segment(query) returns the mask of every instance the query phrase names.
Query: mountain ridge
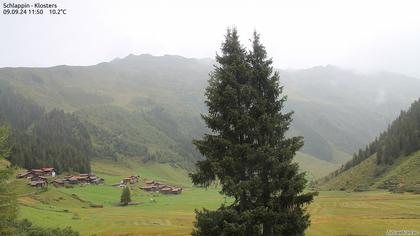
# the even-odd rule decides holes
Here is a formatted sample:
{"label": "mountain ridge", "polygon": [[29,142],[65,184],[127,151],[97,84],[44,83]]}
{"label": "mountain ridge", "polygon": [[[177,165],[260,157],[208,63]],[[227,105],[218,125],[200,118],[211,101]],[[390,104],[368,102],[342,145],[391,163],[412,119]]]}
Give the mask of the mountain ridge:
{"label": "mountain ridge", "polygon": [[[139,130],[125,137],[127,143],[132,143],[134,139],[140,145],[156,151],[161,147],[167,161],[173,157],[180,160],[185,153],[195,152],[190,140],[200,137],[206,131],[199,114],[207,112],[204,103],[204,89],[207,85],[208,76],[213,67],[210,59],[185,58],[181,56],[156,56],[143,54],[138,56],[134,55],[114,61],[100,63],[92,66],[59,66],[47,68],[0,68],[0,80],[6,80],[18,91],[49,110],[55,108],[63,109],[69,112],[76,112],[79,116],[96,117],[89,120],[105,131],[107,127],[100,127],[107,115],[97,116],[91,113],[95,111],[95,107],[104,107],[111,111],[122,108],[122,112],[140,127],[141,123],[151,127],[150,121],[158,121],[152,125],[173,138],[157,138],[151,141],[149,137],[159,136]],[[333,66],[326,66],[301,70],[285,71],[280,69],[280,81],[285,87],[285,91],[288,96],[287,109],[295,111],[291,135],[301,135],[307,138],[302,152],[324,161],[340,164],[348,160],[353,152],[372,139],[398,114],[399,110],[404,109],[417,94],[412,88],[420,88],[420,81],[410,78],[405,86],[397,83],[400,77],[387,76],[381,85],[382,77],[366,75],[361,77],[356,73]],[[377,93],[377,86],[383,87],[384,95],[383,105],[378,107],[371,95]],[[110,132],[117,138],[120,134],[118,121],[114,120],[111,126],[116,128]],[[116,138],[106,144],[112,147],[121,146]],[[181,146],[184,151],[176,151],[184,154],[173,154],[173,150]],[[117,149],[117,156],[127,155],[124,150]],[[186,162],[191,162],[200,156],[188,157]],[[365,78],[370,78],[369,83],[362,83]],[[356,97],[347,91],[356,91]],[[160,140],[169,140],[162,146]],[[175,136],[179,141],[171,141]],[[165,122],[174,125],[168,127]],[[151,115],[155,118],[145,118]],[[165,117],[166,121],[160,122]]]}

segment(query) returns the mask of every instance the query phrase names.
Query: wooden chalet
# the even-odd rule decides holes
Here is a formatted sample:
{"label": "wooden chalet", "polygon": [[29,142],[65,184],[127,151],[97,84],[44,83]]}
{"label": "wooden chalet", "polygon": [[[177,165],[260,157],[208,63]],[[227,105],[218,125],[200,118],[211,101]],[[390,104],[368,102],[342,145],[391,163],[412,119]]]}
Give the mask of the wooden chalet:
{"label": "wooden chalet", "polygon": [[120,183],[121,185],[134,184],[138,182],[140,177],[138,176],[132,176],[134,175],[130,176],[126,178],[123,179]]}
{"label": "wooden chalet", "polygon": [[82,176],[78,175],[80,176],[75,176],[76,179],[77,177],[78,182],[83,183],[88,183],[89,181],[89,177],[87,176]]}
{"label": "wooden chalet", "polygon": [[32,173],[29,171],[21,173],[20,173],[16,175],[16,178],[27,178],[32,176]]}
{"label": "wooden chalet", "polygon": [[61,179],[58,179],[53,181],[53,185],[56,187],[64,187],[66,182],[65,181]]}
{"label": "wooden chalet", "polygon": [[39,180],[35,181],[32,181],[27,184],[30,185],[32,187],[46,187],[48,186],[48,182],[45,180]]}
{"label": "wooden chalet", "polygon": [[124,178],[121,182],[122,185],[126,185],[130,183],[131,182],[131,178]]}
{"label": "wooden chalet", "polygon": [[146,181],[146,186],[143,186],[139,188],[142,189],[142,190],[150,192],[159,192],[165,194],[178,194],[182,193],[182,188],[180,188],[172,186],[158,182],[152,181]]}
{"label": "wooden chalet", "polygon": [[31,180],[29,181],[47,181],[47,178],[42,176],[32,175],[34,176],[29,177],[31,178],[27,177]]}
{"label": "wooden chalet", "polygon": [[[35,187],[44,187],[48,186],[48,182],[47,177],[50,176],[55,177],[56,172],[54,168],[50,167],[45,167],[47,168],[32,169],[23,173],[18,174],[15,178],[26,178],[30,180],[29,185]],[[90,183],[99,184],[104,182],[104,179],[98,177],[94,174],[80,174],[76,176],[70,175],[66,176],[62,179],[56,179],[52,182],[54,186],[59,187],[64,186],[67,184],[71,184]]]}
{"label": "wooden chalet", "polygon": [[145,191],[152,192],[159,192],[159,188],[157,186],[153,185],[146,185],[148,186],[143,186],[139,188],[143,190]]}
{"label": "wooden chalet", "polygon": [[78,177],[74,176],[72,176],[65,181],[69,184],[78,184],[79,182],[79,181]]}
{"label": "wooden chalet", "polygon": [[104,182],[104,179],[99,177],[94,174],[90,174],[88,178],[88,182],[91,183],[96,184],[100,184]]}
{"label": "wooden chalet", "polygon": [[37,175],[40,176],[44,175],[44,171],[41,169],[32,169],[31,172],[33,175]]}
{"label": "wooden chalet", "polygon": [[56,174],[56,170],[52,167],[48,167],[40,169],[43,171],[43,175],[46,176],[53,176],[53,178]]}
{"label": "wooden chalet", "polygon": [[182,193],[182,188],[172,188],[172,192],[170,193],[174,194],[178,194]]}
{"label": "wooden chalet", "polygon": [[32,169],[29,171],[24,172],[17,175],[16,178],[31,178],[35,176],[50,176],[54,177],[56,174],[56,172],[54,168],[50,167],[45,167],[47,168],[36,169]]}
{"label": "wooden chalet", "polygon": [[58,179],[53,182],[54,184],[54,186],[59,187],[64,186],[67,184],[73,185],[74,184],[99,184],[104,182],[104,179],[96,176],[95,174],[80,174],[76,176],[65,176],[64,179]]}
{"label": "wooden chalet", "polygon": [[167,194],[169,193],[172,193],[172,188],[168,187],[166,187],[159,190],[161,191],[159,192]]}
{"label": "wooden chalet", "polygon": [[133,184],[138,182],[140,178],[140,176],[130,176],[130,183]]}
{"label": "wooden chalet", "polygon": [[150,185],[156,183],[152,180],[151,180],[144,182],[148,185]]}

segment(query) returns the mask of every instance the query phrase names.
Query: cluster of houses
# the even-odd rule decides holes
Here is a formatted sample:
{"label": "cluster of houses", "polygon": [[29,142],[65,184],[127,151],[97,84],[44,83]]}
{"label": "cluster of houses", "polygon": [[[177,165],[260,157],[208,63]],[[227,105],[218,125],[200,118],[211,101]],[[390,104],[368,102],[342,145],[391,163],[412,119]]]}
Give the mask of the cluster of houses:
{"label": "cluster of houses", "polygon": [[[28,184],[33,187],[48,187],[48,181],[47,177],[56,177],[56,170],[51,167],[46,167],[48,168],[32,169],[23,173],[19,173],[15,178],[26,178],[30,180]],[[80,174],[77,176],[65,176],[64,179],[56,179],[52,182],[54,186],[58,187],[63,186],[67,184],[81,184],[86,183],[99,184],[104,182],[104,179],[98,177],[94,174]]]}
{"label": "cluster of houses", "polygon": [[[34,169],[21,173],[16,176],[18,178],[26,178],[31,181],[27,184],[33,187],[48,187],[48,181],[47,177],[56,177],[56,172],[54,168],[48,167],[49,168]],[[99,184],[104,182],[104,179],[99,177],[94,174],[81,174],[77,175],[72,175],[66,176],[62,179],[56,179],[51,182],[56,187],[63,187],[67,185],[84,184]],[[151,180],[145,182],[146,186],[139,187],[141,189],[150,192],[159,192],[165,194],[178,194],[182,193],[182,188],[172,186]],[[139,182],[140,177],[132,175],[128,177],[121,180],[116,186],[125,187],[129,184],[134,184]]]}
{"label": "cluster of houses", "polygon": [[104,182],[104,179],[99,177],[94,174],[80,174],[78,175],[66,176],[62,179],[57,179],[53,181],[54,186],[58,187],[62,187],[66,185],[85,184],[100,184]]}
{"label": "cluster of houses", "polygon": [[125,187],[129,184],[134,184],[139,182],[140,176],[132,176],[134,175],[130,176],[126,178],[122,179],[118,185],[120,187]]}
{"label": "cluster of houses", "polygon": [[15,177],[18,178],[26,178],[30,180],[31,181],[27,184],[33,187],[47,187],[48,183],[47,178],[48,176],[55,177],[56,173],[55,169],[51,167],[45,167],[47,168],[34,169],[21,173],[20,173]]}
{"label": "cluster of houses", "polygon": [[179,194],[182,192],[182,188],[180,188],[172,186],[151,180],[152,181],[146,181],[146,186],[140,187],[142,190],[150,192],[158,192],[166,194]]}

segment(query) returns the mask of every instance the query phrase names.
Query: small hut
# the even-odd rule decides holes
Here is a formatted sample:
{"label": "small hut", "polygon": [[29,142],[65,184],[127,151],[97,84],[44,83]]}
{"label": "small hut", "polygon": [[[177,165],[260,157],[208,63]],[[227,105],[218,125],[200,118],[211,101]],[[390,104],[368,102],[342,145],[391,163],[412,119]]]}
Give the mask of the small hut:
{"label": "small hut", "polygon": [[35,181],[31,181],[30,183],[27,184],[30,185],[32,187],[46,187],[48,186],[48,182],[44,180],[39,180]]}

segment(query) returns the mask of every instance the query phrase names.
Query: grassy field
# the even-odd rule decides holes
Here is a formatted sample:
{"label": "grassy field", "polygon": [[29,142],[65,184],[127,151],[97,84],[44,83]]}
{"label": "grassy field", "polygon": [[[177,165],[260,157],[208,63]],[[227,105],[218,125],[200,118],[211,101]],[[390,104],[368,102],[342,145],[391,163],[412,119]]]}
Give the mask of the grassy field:
{"label": "grassy field", "polygon": [[[59,188],[51,187],[46,191],[30,189],[24,180],[15,181],[20,203],[20,217],[29,219],[39,225],[51,227],[62,226],[70,226],[80,231],[82,235],[186,235],[191,231],[194,218],[194,209],[206,208],[214,209],[227,200],[222,197],[215,188],[208,189],[194,188],[189,182],[185,171],[168,165],[152,164],[144,166],[128,162],[124,164],[116,165],[111,162],[93,162],[93,168],[98,175],[105,178],[107,184],[96,186],[92,185],[72,188]],[[374,191],[359,193],[353,193],[325,191],[320,194],[309,208],[311,214],[312,224],[306,234],[310,236],[339,235],[385,235],[386,229],[410,229],[420,231],[420,195],[406,194],[393,194],[382,191]],[[132,174],[139,174],[143,180],[137,185],[132,185],[132,200],[140,204],[125,207],[117,206],[122,189],[108,185],[116,182],[123,177]],[[184,192],[180,195],[172,195],[152,194],[141,191],[138,187],[147,179],[154,179],[184,187]],[[104,208],[94,208],[100,204]]]}

